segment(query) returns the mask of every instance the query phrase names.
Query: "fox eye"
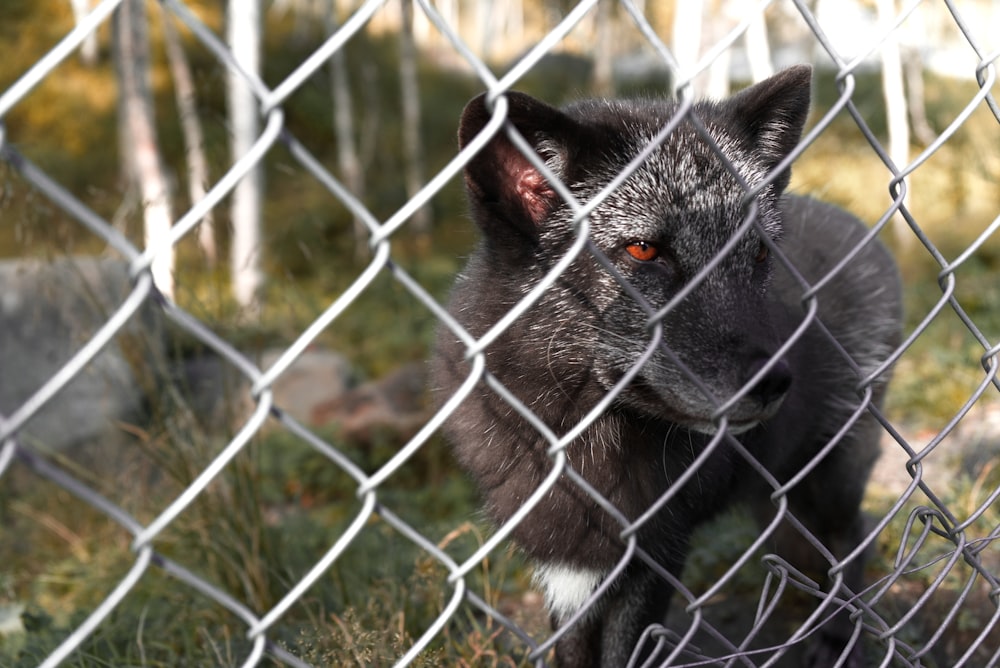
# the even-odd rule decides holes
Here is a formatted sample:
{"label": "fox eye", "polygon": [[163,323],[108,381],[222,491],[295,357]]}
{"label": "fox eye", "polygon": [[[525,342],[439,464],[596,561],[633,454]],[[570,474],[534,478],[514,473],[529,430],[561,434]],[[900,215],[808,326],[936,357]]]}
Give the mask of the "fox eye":
{"label": "fox eye", "polygon": [[653,261],[659,257],[660,253],[659,248],[655,245],[645,241],[640,240],[629,243],[624,249],[633,259],[645,262]]}
{"label": "fox eye", "polygon": [[757,252],[754,259],[756,263],[762,263],[768,258],[769,254],[769,250],[767,246],[762,242],[759,245]]}

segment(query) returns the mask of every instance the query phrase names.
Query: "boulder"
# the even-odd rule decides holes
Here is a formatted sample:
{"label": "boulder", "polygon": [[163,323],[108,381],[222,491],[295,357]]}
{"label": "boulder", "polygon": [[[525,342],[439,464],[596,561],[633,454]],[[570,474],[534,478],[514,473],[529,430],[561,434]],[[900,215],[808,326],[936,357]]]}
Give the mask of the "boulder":
{"label": "boulder", "polygon": [[[357,376],[350,363],[344,356],[318,346],[307,348],[277,379],[273,386],[274,404],[303,424],[315,426],[314,416],[318,407],[341,396],[357,384]],[[261,368],[266,372],[285,351],[276,349],[265,350],[261,356]]]}
{"label": "boulder", "polygon": [[[173,349],[161,310],[148,300],[95,358],[17,432],[19,443],[44,451],[67,451],[81,445],[102,444],[102,451],[122,441],[123,425],[136,425],[140,431],[148,428],[151,414],[184,409],[211,433],[222,428],[239,429],[254,409],[248,379],[229,363],[205,348],[194,354]],[[51,261],[21,260],[0,262],[0,415],[9,416],[62,368],[112,316],[132,290],[126,262],[106,258],[74,257]],[[387,434],[408,439],[430,416],[424,390],[426,381],[423,363],[404,366],[379,379],[360,385],[347,357],[315,345],[304,351],[274,383],[274,405],[304,424],[312,426],[335,424],[343,438],[364,444]],[[266,372],[285,350],[275,347],[250,357]]]}
{"label": "boulder", "polygon": [[[234,431],[244,424],[255,408],[251,395],[251,383],[236,368],[213,353],[208,352],[183,359],[179,365],[176,381],[195,416],[205,425],[227,425]],[[273,404],[299,422],[310,426],[315,425],[314,415],[318,407],[336,399],[356,385],[356,375],[350,363],[344,356],[320,346],[314,346],[305,350],[273,383]],[[265,373],[285,351],[270,347],[259,354],[248,354],[249,358]]]}
{"label": "boulder", "polygon": [[[125,261],[91,257],[71,257],[54,260],[0,260],[0,414],[10,416],[69,361],[108,320],[132,291]],[[164,350],[160,311],[148,300],[108,344],[63,389],[25,424],[16,436],[21,444],[44,450],[62,451],[107,435],[118,421],[133,421],[143,413],[145,395],[141,388],[151,386]]]}
{"label": "boulder", "polygon": [[[432,414],[426,392],[426,370],[423,362],[404,365],[379,378],[359,384],[356,373],[347,358],[338,353],[320,346],[313,346],[303,352],[275,381],[272,387],[275,406],[307,427],[334,426],[340,439],[363,446],[371,445],[377,440],[388,437],[394,440],[406,440],[416,432]],[[255,408],[250,394],[251,382],[229,364],[214,355],[198,355],[184,361],[178,383],[193,413],[204,424],[227,425],[234,432],[245,423]],[[250,357],[266,372],[285,350],[274,348]],[[275,422],[267,422],[265,429],[275,428]]]}
{"label": "boulder", "polygon": [[363,384],[325,402],[316,404],[311,416],[311,423],[319,425],[335,425],[341,438],[362,445],[371,445],[376,439],[387,436],[402,441],[407,440],[417,432],[433,413],[426,392],[426,366],[422,363],[412,363],[403,366],[378,379]]}

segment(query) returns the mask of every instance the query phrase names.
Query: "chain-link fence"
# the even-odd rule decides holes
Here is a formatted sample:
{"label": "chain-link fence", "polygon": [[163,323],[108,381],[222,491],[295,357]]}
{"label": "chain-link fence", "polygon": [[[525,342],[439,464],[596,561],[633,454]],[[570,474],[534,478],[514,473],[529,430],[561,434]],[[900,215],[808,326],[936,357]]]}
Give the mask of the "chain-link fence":
{"label": "chain-link fence", "polygon": [[[51,615],[49,643],[6,655],[52,666],[71,660],[119,663],[101,639],[107,626],[128,626],[139,658],[156,655],[159,630],[145,627],[146,613],[177,598],[157,600],[164,575],[172,594],[199,603],[168,610],[167,616],[186,621],[206,660],[228,665],[356,663],[545,663],[562,633],[553,634],[509,539],[519,523],[563,479],[597,500],[597,492],[566,464],[566,450],[587,425],[559,425],[569,436],[555,434],[498,384],[487,361],[487,346],[517,322],[513,317],[474,340],[445,309],[443,291],[423,286],[419,261],[400,255],[396,238],[408,231],[416,213],[458,186],[459,175],[491,135],[472,141],[390,215],[374,214],[293,131],[286,107],[339,52],[398,9],[397,4],[371,0],[354,9],[336,31],[274,86],[245,74],[259,103],[262,131],[251,149],[224,172],[162,239],[141,248],[88,205],[87,186],[61,184],[53,175],[60,159],[45,155],[38,166],[11,124],[0,125],[0,156],[19,184],[31,184],[37,207],[72,221],[128,263],[122,297],[107,305],[107,318],[71,350],[54,353],[47,381],[20,396],[0,420],[5,551],[38,562],[69,559],[57,550],[24,540],[25,522],[62,534],[75,556],[62,587],[91,581],[98,604]],[[848,645],[861,647],[840,665],[1000,665],[1000,572],[996,411],[998,335],[989,316],[996,274],[989,271],[999,219],[1000,112],[994,96],[996,49],[996,12],[985,3],[910,3],[877,22],[846,54],[812,2],[740,4],[730,28],[694,63],[678,64],[650,4],[622,0],[612,11],[671,82],[664,92],[688,100],[694,78],[737,51],[754,18],[782,11],[782,22],[810,38],[793,56],[817,63],[814,97],[825,99],[793,157],[798,171],[801,155],[845,127],[864,140],[864,154],[838,145],[812,182],[820,197],[870,178],[855,165],[874,162],[881,171],[879,200],[850,202],[877,232],[895,227],[890,244],[903,263],[909,314],[903,339],[876,373],[895,363],[896,382],[904,384],[940,342],[958,351],[944,358],[939,377],[973,379],[958,390],[961,399],[911,428],[920,397],[891,398],[887,419],[866,394],[872,379],[861,379],[859,413],[877,415],[883,450],[865,505],[872,522],[849,548],[818,544],[834,585],[816,582],[767,548],[782,520],[802,528],[786,505],[792,487],[764,474],[774,506],[760,534],[737,514],[694,540],[684,576],[643,551],[634,522],[601,499],[628,546],[610,577],[647,559],[653,572],[676,591],[668,622],[644,629],[645,665],[774,665],[802,655],[802,647],[842,608],[849,617]],[[188,239],[251,169],[279,153],[300,179],[318,182],[330,207],[343,208],[362,225],[371,260],[266,365],[246,352],[247,342],[217,329],[156,289],[153,262]],[[360,452],[295,415],[294,406],[276,404],[274,387],[351,308],[387,278],[397,298],[454,333],[468,349],[469,369],[458,390],[389,452]],[[554,465],[503,527],[483,536],[441,496],[426,505],[414,501],[420,481],[463,477],[457,467],[436,478],[419,458],[442,448],[437,432],[482,380],[536,424]],[[967,65],[968,97],[945,99],[957,111],[906,164],[896,164],[880,141],[888,121],[859,99],[859,79],[879,80],[871,58],[917,21],[923,30],[946,34]],[[85,419],[52,418],[48,409],[68,396],[90,414],[111,409],[72,384],[106,366],[109,346],[122,349],[137,386],[156,398],[158,418],[168,427],[121,426],[148,438],[153,470],[137,474],[101,458],[74,464],[30,434],[79,431]],[[137,505],[126,489],[148,485],[178,463],[167,454],[185,449],[205,433],[181,428],[186,400],[161,365],[171,355],[155,342],[161,328],[212,356],[241,399],[251,404],[226,442],[195,443],[203,458],[187,461],[181,488]],[[413,10],[452,66],[469,72],[494,105],[486,133],[504,133],[506,93],[546,62],[601,11],[597,2],[538,4],[552,25],[499,76],[468,45],[468,37],[431,2],[417,1]],[[294,511],[242,489],[260,480],[239,473],[266,460],[293,482],[302,474],[276,465],[294,445],[317,455],[327,483],[354,496],[332,500],[328,531],[302,542],[257,543],[264,530],[296,532]],[[986,118],[949,158],[979,172],[982,185],[941,196],[947,235],[928,230],[909,185],[967,130],[974,113]],[[104,0],[0,95],[0,120],[15,114],[90,34],[107,26],[123,0]],[[223,69],[241,71],[223,40],[184,2],[164,0],[161,7]],[[109,542],[107,551],[129,555],[110,576],[72,534],[108,524],[129,544]],[[413,574],[388,583],[368,566],[407,552]],[[100,515],[73,529],[53,519],[46,504]],[[843,572],[865,552],[872,554],[860,592],[846,587]],[[4,632],[3,644],[37,630],[40,613],[17,608],[19,631]],[[84,271],[79,266],[52,279],[51,293],[72,292]],[[271,596],[251,596],[256,569],[278,574]],[[246,553],[219,548],[222,532],[244,530]],[[117,279],[100,273],[86,280],[89,292],[114,292]],[[660,509],[684,486],[705,483],[683,474],[653,505]],[[519,317],[560,275],[556,270],[514,310]],[[681,102],[674,118],[664,118],[666,143],[692,107]],[[584,233],[560,267],[592,252]],[[584,221],[606,192],[578,205],[574,220]],[[427,114],[449,114],[449,127],[456,128],[460,110],[440,110],[424,98]],[[25,599],[8,581],[1,593],[7,602]],[[17,314],[14,292],[5,285],[4,310]],[[207,621],[207,609],[232,615],[228,624]],[[580,597],[584,615],[606,591]],[[0,383],[13,387],[16,370],[0,368]],[[909,392],[940,398],[934,387],[919,384]],[[332,580],[341,595],[315,602]],[[143,614],[122,619],[129,598]],[[177,529],[191,515],[201,518],[197,528]],[[616,395],[609,395],[587,419],[609,408]],[[198,510],[213,493],[224,505]],[[291,505],[309,505],[304,495],[291,496]],[[388,179],[403,182],[402,166]],[[396,484],[415,475],[416,486]]]}

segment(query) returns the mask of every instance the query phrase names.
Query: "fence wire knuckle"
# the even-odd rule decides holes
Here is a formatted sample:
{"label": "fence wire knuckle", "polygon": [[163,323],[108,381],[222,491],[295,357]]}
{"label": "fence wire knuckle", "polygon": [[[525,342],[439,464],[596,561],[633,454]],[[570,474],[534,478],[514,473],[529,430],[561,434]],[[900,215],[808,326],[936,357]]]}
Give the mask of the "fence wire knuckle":
{"label": "fence wire knuckle", "polygon": [[[61,166],[22,138],[41,89],[52,94],[78,49],[113,30],[115,12],[137,0],[97,1],[46,50],[0,86],[0,194],[31,192],[37,217],[56,217],[124,266],[123,284],[94,326],[83,328],[37,384],[0,408],[0,513],[86,545],[88,526],[62,527],[46,505],[70,502],[107,522],[126,539],[103,547],[117,570],[108,575],[94,559],[77,566],[104,588],[90,607],[52,614],[68,619],[35,662],[49,668],[101,651],[91,641],[164,575],[186,600],[237,621],[238,634],[220,624],[201,629],[210,645],[225,641],[228,663],[306,667],[345,657],[404,665],[550,665],[558,645],[605,612],[623,582],[637,570],[673,593],[669,617],[644,628],[627,666],[781,666],[798,661],[834,622],[845,640],[835,665],[910,666],[1000,666],[1000,350],[997,323],[972,293],[987,264],[997,265],[1000,111],[995,92],[1000,51],[979,22],[1000,12],[983,0],[875,2],[892,15],[870,16],[867,30],[849,45],[820,10],[832,3],[785,0],[720,4],[711,38],[693,55],[674,50],[663,8],[635,0],[514,3],[536,22],[498,68],[487,44],[495,3],[364,0],[332,1],[321,38],[282,53],[280,74],[261,75],[242,63],[203,4],[162,0],[148,24],[163,20],[184,31],[184,49],[248,89],[259,126],[243,155],[232,156],[224,139],[207,139],[208,148],[227,158],[166,234],[144,241],[83,186],[60,183]],[[339,279],[302,325],[281,323],[283,344],[267,362],[254,356],[234,329],[213,322],[188,294],[168,290],[156,277],[156,264],[184,249],[252,176],[275,162],[293,172],[354,227],[362,257],[333,257]],[[364,41],[403,33],[400,5],[407,2],[428,52],[484,95],[483,128],[399,198],[361,193],[296,121],[300,99],[314,94],[324,69]],[[549,258],[498,321],[477,331],[446,307],[446,296],[406,250],[421,213],[447,199],[484,151],[501,142],[547,181],[568,225],[562,256]],[[379,299],[382,282],[464,350],[458,388],[426,410],[417,426],[387,446],[376,429],[356,448],[342,425],[307,421],[279,390],[366,300]],[[660,94],[675,101],[671,118],[609,180],[585,194],[517,123],[516,91],[556,56],[599,33],[608,3],[620,38],[627,32],[655,75]],[[112,353],[123,357],[166,396],[183,394],[153,341],[163,332],[140,328],[151,312],[173,339],[205,353],[233,387],[227,414],[205,428],[181,400],[158,426],[126,425],[162,456],[150,456],[158,477],[169,470],[163,451],[195,453],[173,487],[134,508],[127,492],[144,493],[128,473],[89,468],[36,441],[34,428],[56,422],[55,408]],[[732,235],[665,300],[648,300],[597,242],[601,215],[670,141],[694,135],[742,193]],[[491,352],[585,264],[629,299],[646,324],[637,354],[583,418],[557,426],[491,368]],[[777,349],[737,390],[721,395],[668,342],[670,327],[747,239],[760,237],[763,254],[796,285],[797,317]],[[686,466],[640,510],[619,508],[570,455],[599,419],[625,402],[645,367],[668,363],[712,412]],[[767,170],[749,174],[694,98],[700,82],[737,53],[750,57],[751,30],[765,19],[799,36],[770,37],[814,64],[813,115],[798,144]],[[452,464],[440,435],[448,421],[480,391],[496,398],[534,437],[545,468],[510,516],[482,535],[429,489],[443,515],[427,517],[403,479],[428,474],[422,456]],[[834,142],[848,132],[882,177],[881,199],[858,195],[867,231],[818,276],[799,265],[768,232],[768,189]],[[827,443],[793,472],[774,473],[740,438],[735,411],[813,333],[827,339],[830,359],[794,382],[815,383],[835,365],[853,393],[836,408],[844,421],[821,429]],[[554,629],[511,542],[533,511],[566,489],[585,501],[621,546],[618,559]],[[856,359],[825,323],[824,303],[838,282],[859,274],[880,240],[924,278],[897,344],[877,360]],[[878,81],[880,57],[902,43],[921,69],[935,58],[936,41],[916,53],[912,35],[923,20],[950,29],[940,42],[960,50],[968,98],[953,98],[942,126],[901,155],[894,147]],[[241,466],[261,466],[265,455],[295,467],[288,443],[307,450],[324,486],[348,485],[345,497],[323,498],[333,518],[302,555],[261,549],[257,535],[294,531],[292,513],[310,510],[312,501],[255,502],[253,518],[236,517],[237,497],[249,492],[230,479]],[[867,491],[865,524],[847,545],[826,544],[797,504],[807,481],[828,474],[828,464],[877,430],[885,467]],[[713,483],[712,462],[730,456],[764,497],[748,514],[725,514],[695,539],[683,573],[644,543],[661,516],[676,512],[686,490]],[[897,380],[928,360],[943,322],[954,329],[947,361],[965,384],[932,427],[914,427],[905,406],[881,404],[890,371]],[[926,224],[922,178],[961,151],[981,153],[964,166],[988,184],[954,202],[955,236]],[[246,552],[281,585],[263,597],[241,554],[176,548],[221,531],[246,531]],[[357,552],[374,564],[383,555],[419,555],[390,584],[351,570]],[[0,664],[17,596],[0,562]],[[300,12],[317,22],[321,4],[288,0],[263,11],[265,32],[272,12]],[[816,572],[777,552],[789,538],[808,553]],[[232,505],[234,517],[190,519],[219,498]],[[423,108],[456,128],[461,111],[423,99]],[[373,171],[402,184],[404,164],[391,155]],[[989,218],[981,228],[959,227],[977,206]],[[398,608],[375,623],[371,618],[400,589]],[[3,527],[0,560],[20,538]],[[13,308],[14,293],[0,295],[0,324]],[[356,642],[371,642],[392,655],[373,658]],[[62,275],[53,290],[75,296],[73,281]],[[295,474],[274,466],[289,488],[302,482]],[[395,349],[375,351],[383,363],[398,362]],[[0,367],[0,399],[14,378]],[[24,244],[14,262],[43,253]],[[839,164],[824,177],[851,182]],[[19,546],[48,561],[45,545]],[[98,416],[109,423],[125,422],[110,408]],[[715,526],[738,542],[720,547]],[[365,591],[367,602],[352,601],[346,590]],[[344,590],[317,603],[327,586]],[[189,260],[173,276],[183,286]],[[862,589],[851,584],[868,563]],[[34,224],[0,219],[0,228]],[[353,103],[333,98],[325,110]]]}

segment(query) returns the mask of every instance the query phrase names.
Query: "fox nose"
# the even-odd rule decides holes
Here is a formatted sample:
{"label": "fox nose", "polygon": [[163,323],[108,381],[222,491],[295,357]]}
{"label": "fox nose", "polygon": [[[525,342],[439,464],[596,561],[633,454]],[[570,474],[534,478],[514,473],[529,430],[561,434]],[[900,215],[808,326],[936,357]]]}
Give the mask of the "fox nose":
{"label": "fox nose", "polygon": [[[789,389],[792,381],[791,368],[785,360],[781,358],[767,372],[751,389],[749,395],[758,401],[765,407],[783,398]],[[771,360],[769,356],[762,356],[755,359],[749,366],[745,377],[748,382]]]}

